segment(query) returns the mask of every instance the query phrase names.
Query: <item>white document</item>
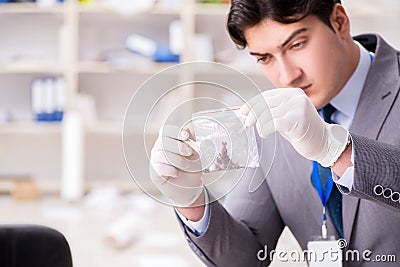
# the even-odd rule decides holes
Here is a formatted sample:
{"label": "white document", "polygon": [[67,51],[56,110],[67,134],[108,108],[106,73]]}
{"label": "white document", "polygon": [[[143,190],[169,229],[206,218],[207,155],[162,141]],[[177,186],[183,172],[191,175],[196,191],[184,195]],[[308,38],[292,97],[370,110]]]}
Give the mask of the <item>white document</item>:
{"label": "white document", "polygon": [[308,249],[307,253],[307,257],[310,267],[342,267],[342,251],[338,245],[338,240],[322,240],[320,241],[312,241],[308,242],[307,249]]}

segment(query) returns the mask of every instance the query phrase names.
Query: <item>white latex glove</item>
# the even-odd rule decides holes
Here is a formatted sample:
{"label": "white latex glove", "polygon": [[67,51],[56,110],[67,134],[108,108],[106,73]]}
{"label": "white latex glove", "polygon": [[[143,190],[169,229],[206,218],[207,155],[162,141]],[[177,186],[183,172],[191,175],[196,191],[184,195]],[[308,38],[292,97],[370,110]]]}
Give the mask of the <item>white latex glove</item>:
{"label": "white latex glove", "polygon": [[189,146],[183,142],[191,138],[191,134],[189,130],[180,128],[175,126],[168,125],[160,129],[159,135],[151,151],[150,168],[150,175],[152,182],[156,185],[163,195],[170,199],[174,206],[186,207],[192,205],[199,197],[203,190],[201,175],[201,164],[198,153]]}
{"label": "white latex glove", "polygon": [[330,167],[335,163],[346,147],[349,132],[340,125],[326,123],[320,116],[310,100],[301,88],[282,88],[277,89],[268,90],[253,98],[241,107],[241,112],[247,116],[245,124],[249,127],[257,123],[257,130],[262,138],[266,138],[276,130],[286,139],[290,142],[295,149],[303,156],[308,159],[318,161],[323,167]]}

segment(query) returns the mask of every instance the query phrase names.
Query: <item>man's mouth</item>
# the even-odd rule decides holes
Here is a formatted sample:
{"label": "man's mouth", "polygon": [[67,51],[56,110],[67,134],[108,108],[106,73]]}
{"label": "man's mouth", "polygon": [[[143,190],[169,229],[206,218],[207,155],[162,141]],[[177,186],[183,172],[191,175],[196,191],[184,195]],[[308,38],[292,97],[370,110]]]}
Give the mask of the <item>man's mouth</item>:
{"label": "man's mouth", "polygon": [[304,91],[305,91],[311,87],[311,84],[304,86],[300,86],[300,88]]}

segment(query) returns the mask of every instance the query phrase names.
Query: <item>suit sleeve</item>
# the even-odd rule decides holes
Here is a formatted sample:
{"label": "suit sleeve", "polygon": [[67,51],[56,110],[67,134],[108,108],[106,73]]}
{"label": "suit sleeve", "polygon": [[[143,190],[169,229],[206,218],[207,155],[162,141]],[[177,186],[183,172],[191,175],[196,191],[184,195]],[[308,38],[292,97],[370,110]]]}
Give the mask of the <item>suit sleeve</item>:
{"label": "suit sleeve", "polygon": [[400,148],[360,136],[353,134],[352,133],[354,154],[354,181],[352,190],[350,195],[369,200],[374,201],[386,207],[400,211]]}
{"label": "suit sleeve", "polygon": [[228,195],[224,202],[224,207],[219,201],[215,201],[210,204],[210,219],[206,230],[202,236],[196,236],[181,223],[181,226],[184,231],[187,241],[192,249],[203,262],[208,266],[266,266],[270,264],[268,257],[265,261],[258,260],[257,253],[267,247],[268,255],[270,250],[275,249],[276,244],[284,226],[273,199],[267,183],[264,181],[260,187],[253,193],[249,193],[249,180],[255,172],[256,175],[263,175],[260,169],[250,169],[245,175]]}

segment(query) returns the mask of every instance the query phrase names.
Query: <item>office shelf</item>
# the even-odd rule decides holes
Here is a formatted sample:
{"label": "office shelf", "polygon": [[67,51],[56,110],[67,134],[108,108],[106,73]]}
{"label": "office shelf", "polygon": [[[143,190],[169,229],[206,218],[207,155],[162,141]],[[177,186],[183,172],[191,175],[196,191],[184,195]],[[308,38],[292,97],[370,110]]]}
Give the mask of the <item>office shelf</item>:
{"label": "office shelf", "polygon": [[30,61],[21,61],[23,62],[1,63],[0,64],[0,73],[3,74],[39,74],[58,75],[63,73],[63,67],[58,64],[44,62]]}
{"label": "office shelf", "polygon": [[230,5],[228,4],[206,4],[196,3],[195,6],[195,14],[198,15],[212,15],[225,16],[228,14]]}
{"label": "office shelf", "polygon": [[122,136],[122,132],[123,126],[122,122],[111,122],[104,121],[100,122],[93,122],[86,126],[86,130],[88,134],[106,134],[111,135]]}
{"label": "office shelf", "polygon": [[168,63],[156,63],[150,62],[137,64],[136,66],[126,67],[128,66],[116,66],[112,64],[107,62],[95,61],[84,61],[79,63],[78,72],[81,74],[103,74],[122,73],[133,74],[135,73],[151,75],[163,70],[176,64]]}
{"label": "office shelf", "polygon": [[0,6],[0,15],[3,14],[61,14],[65,11],[64,6],[64,5],[60,3],[49,6],[41,6],[35,3],[1,3]]}
{"label": "office shelf", "polygon": [[23,135],[27,135],[60,134],[61,132],[61,122],[44,122],[22,121],[17,121],[15,122],[11,122],[0,124],[0,134],[8,134]]}
{"label": "office shelf", "polygon": [[107,4],[103,4],[101,3],[97,3],[83,4],[79,5],[78,12],[81,14],[106,14],[120,16],[133,16],[138,14],[157,15],[179,15],[181,11],[179,8],[169,8],[157,3],[149,9],[138,12],[127,10],[119,9],[114,7]]}

